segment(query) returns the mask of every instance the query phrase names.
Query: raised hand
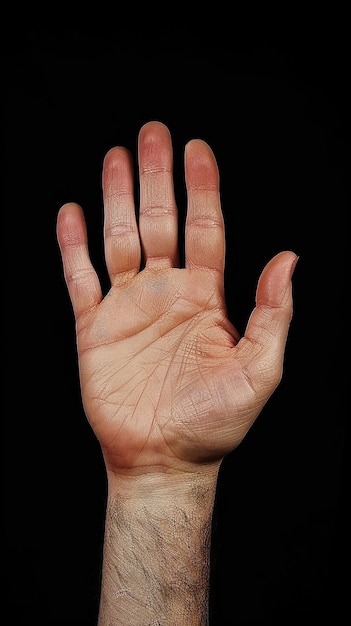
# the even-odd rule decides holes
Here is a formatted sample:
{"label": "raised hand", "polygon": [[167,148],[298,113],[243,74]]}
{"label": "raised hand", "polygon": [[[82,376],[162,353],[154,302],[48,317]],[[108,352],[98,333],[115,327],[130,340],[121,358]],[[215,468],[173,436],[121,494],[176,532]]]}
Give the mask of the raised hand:
{"label": "raised hand", "polygon": [[280,381],[287,335],[292,314],[291,278],[297,257],[292,251],[279,252],[263,269],[256,291],[256,306],[251,314],[244,336],[240,338],[237,331],[227,317],[224,290],[225,231],[220,202],[218,169],[213,152],[203,140],[190,140],[185,149],[185,173],[188,203],[185,232],[185,267],[179,267],[177,213],[173,184],[173,163],[171,138],[168,128],[161,123],[152,121],[142,127],[139,134],[138,155],[140,194],[139,217],[137,221],[133,192],[134,186],[132,157],[124,147],[115,147],[107,153],[103,167],[104,228],[105,256],[111,283],[110,291],[103,298],[99,279],[90,261],[84,213],[77,204],[65,204],[58,213],[57,234],[62,256],[65,277],[75,315],[82,398],[87,417],[101,445],[108,468],[114,473],[188,469],[191,465],[219,461],[239,444]]}

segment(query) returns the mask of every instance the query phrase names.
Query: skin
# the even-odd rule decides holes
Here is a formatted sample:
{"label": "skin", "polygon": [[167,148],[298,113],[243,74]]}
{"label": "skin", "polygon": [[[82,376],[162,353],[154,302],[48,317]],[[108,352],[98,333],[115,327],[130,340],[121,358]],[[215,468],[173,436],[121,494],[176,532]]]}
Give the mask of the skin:
{"label": "skin", "polygon": [[208,624],[208,602],[210,531],[218,470],[224,457],[240,443],[281,380],[286,341],[293,310],[291,277],[298,257],[291,250],[280,252],[263,268],[256,290],[256,303],[242,338],[227,316],[224,289],[225,232],[220,200],[219,175],[215,157],[207,142],[195,138],[186,144],[184,161],[187,196],[184,267],[179,267],[178,250],[177,208],[174,195],[172,142],[168,128],[158,121],[147,122],[139,131],[138,156],[140,194],[139,219],[136,219],[132,156],[126,148],[118,146],[108,151],[103,164],[104,237],[106,262],[111,284],[109,292],[103,297],[100,282],[89,257],[86,225],[82,208],[73,202],[60,207],[57,223],[57,235],[62,257],[64,274],[75,316],[81,390],[85,413],[101,446],[107,473],[108,487],[99,625],[139,625],[196,626]]}

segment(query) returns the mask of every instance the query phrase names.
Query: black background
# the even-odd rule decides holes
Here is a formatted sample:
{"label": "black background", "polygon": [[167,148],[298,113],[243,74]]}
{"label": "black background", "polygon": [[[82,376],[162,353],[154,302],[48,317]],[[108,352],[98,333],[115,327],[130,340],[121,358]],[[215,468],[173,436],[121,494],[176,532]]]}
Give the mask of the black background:
{"label": "black background", "polygon": [[346,616],[344,576],[345,478],[343,470],[349,377],[347,369],[349,268],[350,138],[348,123],[349,44],[343,15],[326,16],[322,22],[305,16],[256,16],[233,13],[179,18],[171,12],[159,24],[156,11],[145,23],[136,6],[128,14],[107,15],[91,20],[27,16],[9,22],[4,54],[3,183],[8,286],[2,305],[9,318],[3,329],[8,348],[3,396],[4,520],[4,598],[7,612],[6,625],[93,626],[96,621],[106,486],[101,452],[82,410],[78,379],[73,316],[63,277],[55,230],[58,207],[69,200],[79,202],[86,212],[91,254],[106,289],[108,284],[103,260],[101,174],[103,156],[112,145],[123,144],[136,153],[137,135],[142,124],[154,118],[167,124],[173,136],[176,193],[182,222],[186,200],[183,173],[184,144],[193,137],[203,137],[214,149],[220,169],[222,202],[227,230],[226,288],[229,316],[242,334],[252,307],[257,280],[265,263],[280,250],[291,249],[301,256],[294,275],[295,307],[287,347],[283,381],[238,449],[225,459],[220,476],[214,522],[211,591],[211,626],[278,624],[343,624]]}

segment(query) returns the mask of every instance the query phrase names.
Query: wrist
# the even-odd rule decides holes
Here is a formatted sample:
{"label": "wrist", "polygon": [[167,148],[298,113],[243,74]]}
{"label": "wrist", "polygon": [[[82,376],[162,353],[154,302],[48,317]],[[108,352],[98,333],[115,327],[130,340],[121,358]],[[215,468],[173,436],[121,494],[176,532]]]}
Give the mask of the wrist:
{"label": "wrist", "polygon": [[148,468],[144,470],[116,471],[107,470],[108,494],[109,499],[118,497],[122,502],[139,505],[154,501],[163,506],[176,502],[182,502],[185,506],[187,502],[192,508],[197,502],[202,506],[207,503],[212,506],[218,478],[220,463],[214,463],[190,467],[181,471],[162,468]]}

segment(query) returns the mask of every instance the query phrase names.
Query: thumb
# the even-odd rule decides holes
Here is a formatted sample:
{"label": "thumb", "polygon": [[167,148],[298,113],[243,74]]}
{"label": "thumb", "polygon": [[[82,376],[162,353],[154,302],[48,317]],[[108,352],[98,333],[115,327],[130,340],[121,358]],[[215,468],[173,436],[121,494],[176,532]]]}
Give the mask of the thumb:
{"label": "thumb", "polygon": [[293,313],[292,284],[291,280],[298,258],[296,254],[291,251],[283,251],[272,258],[263,269],[258,282],[256,294],[256,305],[249,318],[244,336],[237,346],[245,355],[245,364],[246,372],[257,391],[261,390],[267,396],[267,391],[271,393],[280,382],[282,375],[284,354],[288,332]]}

